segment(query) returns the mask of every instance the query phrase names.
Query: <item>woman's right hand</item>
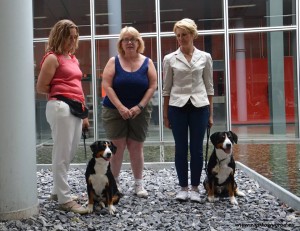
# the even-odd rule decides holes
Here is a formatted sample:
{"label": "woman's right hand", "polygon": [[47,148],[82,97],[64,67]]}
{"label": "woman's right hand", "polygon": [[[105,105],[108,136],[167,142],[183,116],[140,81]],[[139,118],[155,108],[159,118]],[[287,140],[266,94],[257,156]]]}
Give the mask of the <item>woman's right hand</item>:
{"label": "woman's right hand", "polygon": [[132,117],[132,113],[127,107],[123,106],[120,108],[118,108],[118,110],[120,114],[124,120],[131,119]]}
{"label": "woman's right hand", "polygon": [[164,125],[165,127],[171,129],[171,123],[170,125],[168,117],[163,116],[165,117],[163,117]]}

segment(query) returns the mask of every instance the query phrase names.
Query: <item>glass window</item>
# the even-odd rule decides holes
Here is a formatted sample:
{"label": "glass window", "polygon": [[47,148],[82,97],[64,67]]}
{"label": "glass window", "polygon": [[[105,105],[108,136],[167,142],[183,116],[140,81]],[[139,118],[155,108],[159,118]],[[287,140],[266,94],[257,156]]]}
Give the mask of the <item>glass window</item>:
{"label": "glass window", "polygon": [[140,33],[149,32],[155,32],[156,28],[155,19],[156,21],[155,12],[155,1],[153,0],[142,1],[138,0],[124,0],[120,1],[110,0],[100,0],[95,2],[95,30],[97,35],[110,34],[118,34],[121,28],[125,26],[132,26],[136,28]]}
{"label": "glass window", "polygon": [[257,27],[277,26],[288,25],[295,25],[296,23],[295,13],[296,5],[295,0],[283,0],[279,1],[263,0],[238,0],[240,1],[233,0],[229,0],[228,3],[229,27],[232,28]]}
{"label": "glass window", "polygon": [[49,35],[51,29],[55,23],[61,19],[69,19],[73,21],[79,28],[79,33],[82,37],[82,35],[90,35],[90,6],[89,1],[83,0],[63,0],[65,1],[57,0],[53,0],[49,1],[45,0],[34,0],[33,5],[34,9],[33,10],[34,17],[33,18],[34,34],[34,38],[47,38]]}
{"label": "glass window", "polygon": [[295,127],[297,106],[296,103],[297,92],[296,81],[296,54],[294,54],[296,47],[295,38],[296,34],[292,31],[280,32],[238,34],[232,34],[230,37],[231,42],[230,49],[230,72],[231,94],[231,111],[232,125],[239,130],[239,134],[249,137],[257,135],[267,134],[283,138],[287,135],[295,138]]}
{"label": "glass window", "polygon": [[166,31],[173,31],[173,26],[175,22],[182,19],[187,17],[194,20],[197,25],[198,30],[202,30],[223,29],[223,0],[209,0],[211,1],[204,0],[200,0],[196,1],[192,0],[179,0],[170,2],[166,0],[161,0],[160,5],[161,31],[165,32]]}
{"label": "glass window", "polygon": [[[36,109],[35,107],[36,113],[35,112],[36,118],[36,134],[37,144],[45,142],[50,140],[51,138],[51,130],[49,125],[46,119],[45,113],[47,100],[47,96],[44,94],[39,94],[35,92],[35,103]],[[37,80],[40,70],[40,63],[45,53],[45,51],[47,43],[42,42],[40,43],[34,43],[34,64],[35,68],[34,71],[35,80],[34,82],[36,87],[36,85]]]}
{"label": "glass window", "polygon": [[[87,104],[90,109],[90,116],[89,114],[90,122],[90,127],[88,136],[91,137],[93,136],[93,126],[94,126],[92,118],[93,114],[92,101],[92,93],[91,70],[91,50],[90,41],[79,41],[79,47],[75,54],[80,64],[81,71],[83,72],[82,83],[83,89],[86,99]],[[36,121],[37,139],[37,143],[41,143],[43,142],[50,141],[51,137],[51,131],[46,119],[45,112],[46,107],[47,99],[46,95],[40,94],[35,93],[36,105]],[[46,42],[36,42],[34,44],[35,82],[36,83],[40,70],[40,63],[45,53]]]}
{"label": "glass window", "polygon": [[[176,50],[178,45],[172,31],[175,22],[186,17],[193,19],[196,23],[199,31],[205,31],[206,35],[200,36],[195,42],[196,47],[211,53],[213,60],[213,71],[215,92],[214,101],[214,123],[213,130],[226,130],[227,122],[226,103],[230,105],[230,121],[234,130],[239,133],[240,138],[259,138],[266,135],[271,138],[277,137],[287,139],[285,134],[293,138],[298,137],[297,133],[298,119],[297,85],[296,76],[297,72],[296,53],[296,31],[263,32],[255,33],[249,31],[245,33],[229,30],[229,47],[230,59],[228,64],[224,62],[224,35],[221,30],[224,29],[223,0],[214,0],[206,1],[180,0],[172,1],[162,0],[158,1],[152,0],[143,1],[137,0],[100,0],[94,1],[95,35],[96,76],[92,72],[90,35],[91,29],[90,1],[82,0],[54,0],[50,1],[42,0],[33,0],[33,8],[35,76],[36,81],[40,68],[40,62],[43,56],[50,30],[59,19],[67,18],[72,20],[78,25],[81,40],[75,56],[79,59],[83,75],[82,83],[90,111],[90,142],[94,137],[93,127],[97,126],[99,139],[106,138],[102,125],[101,116],[102,99],[105,95],[101,83],[103,70],[109,58],[117,54],[116,44],[119,31],[126,25],[134,27],[143,33],[146,49],[144,54],[152,59],[159,69],[161,64],[157,62],[157,54],[162,58],[167,54]],[[261,27],[286,26],[296,25],[296,0],[227,0],[229,29]],[[153,112],[149,129],[149,135],[146,140],[147,145],[160,141],[159,132],[162,128],[163,136],[163,142],[173,145],[173,137],[170,130],[157,122],[159,115],[157,108],[157,99],[152,98]],[[36,113],[37,143],[42,143],[50,139],[50,129],[45,117],[46,96],[36,94]],[[97,105],[93,105],[92,79],[96,80]],[[160,7],[160,22],[156,22],[156,2]],[[156,23],[160,23],[162,34],[156,35]],[[225,68],[229,65],[230,69],[230,75],[225,77]],[[230,93],[228,95],[226,81],[230,80]],[[161,50],[157,52],[157,41],[161,41]],[[96,111],[97,125],[93,120]],[[162,73],[158,73],[158,78],[162,79]],[[157,158],[159,158],[159,152],[156,146]],[[230,100],[225,98],[230,94]],[[158,108],[163,108],[159,103]]]}

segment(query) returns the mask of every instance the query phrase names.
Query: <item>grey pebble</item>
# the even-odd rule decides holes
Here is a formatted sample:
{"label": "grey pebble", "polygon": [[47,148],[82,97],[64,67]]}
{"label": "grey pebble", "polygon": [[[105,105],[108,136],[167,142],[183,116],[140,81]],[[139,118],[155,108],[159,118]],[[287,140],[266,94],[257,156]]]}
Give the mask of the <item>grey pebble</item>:
{"label": "grey pebble", "polygon": [[[43,169],[37,172],[38,188],[38,196],[40,208],[40,213],[36,216],[26,219],[14,221],[0,221],[0,231],[24,230],[61,231],[91,231],[95,230],[120,231],[130,230],[151,231],[216,230],[228,231],[233,230],[296,230],[300,231],[300,220],[299,213],[281,202],[267,191],[260,187],[258,183],[250,178],[240,170],[236,170],[236,179],[239,189],[246,193],[246,197],[237,197],[238,205],[231,205],[228,198],[222,198],[214,203],[209,203],[203,185],[199,186],[202,203],[184,202],[179,202],[173,199],[179,189],[175,168],[157,170],[146,168],[144,172],[144,184],[149,194],[148,198],[138,198],[133,193],[133,178],[130,170],[122,170],[120,176],[120,186],[124,195],[116,207],[117,211],[115,215],[109,215],[107,208],[97,208],[94,213],[85,215],[76,214],[59,210],[56,202],[47,200],[51,192],[52,182],[52,172],[48,169]],[[71,169],[69,173],[69,181],[73,193],[79,196],[79,203],[86,205],[87,197],[84,173],[85,169]],[[203,172],[201,180],[205,178],[205,172]]]}

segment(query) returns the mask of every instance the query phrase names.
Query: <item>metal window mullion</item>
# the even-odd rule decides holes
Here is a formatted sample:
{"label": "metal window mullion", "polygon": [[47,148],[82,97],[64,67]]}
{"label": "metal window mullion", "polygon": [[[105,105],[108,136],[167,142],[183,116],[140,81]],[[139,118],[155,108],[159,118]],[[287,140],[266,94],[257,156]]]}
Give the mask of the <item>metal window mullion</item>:
{"label": "metal window mullion", "polygon": [[93,115],[94,135],[94,140],[97,140],[98,138],[98,119],[97,113],[98,115],[97,98],[97,94],[96,67],[95,47],[95,17],[94,0],[90,0],[90,13],[91,33],[91,56],[92,76],[92,89],[93,109]]}
{"label": "metal window mullion", "polygon": [[297,124],[298,129],[297,134],[298,132],[298,140],[300,137],[300,127],[299,123],[300,119],[300,109],[299,105],[300,99],[300,94],[299,90],[300,85],[299,80],[300,76],[300,72],[299,68],[300,68],[299,62],[300,52],[300,15],[300,6],[299,1],[296,1],[296,28],[297,26],[296,33],[296,61],[297,65],[296,69],[296,73],[297,79],[296,77],[297,89],[297,103],[298,119],[297,117],[298,126]]}
{"label": "metal window mullion", "polygon": [[224,53],[225,69],[225,78],[226,98],[226,104],[227,130],[231,130],[232,125],[231,122],[231,114],[230,91],[230,63],[229,65],[230,58],[229,39],[228,24],[229,20],[228,15],[228,0],[224,0],[223,10],[224,18],[223,17],[224,23],[224,49],[225,55]]}
{"label": "metal window mullion", "polygon": [[160,0],[156,0],[155,2],[156,6],[156,28],[157,54],[157,74],[158,78],[157,80],[158,88],[158,92],[159,98],[158,96],[159,104],[159,112],[158,110],[159,116],[159,134],[160,152],[160,162],[165,162],[164,150],[163,139],[163,126],[162,107],[162,96],[161,92],[162,86],[162,81],[161,53],[161,38],[160,34],[161,30],[160,25]]}

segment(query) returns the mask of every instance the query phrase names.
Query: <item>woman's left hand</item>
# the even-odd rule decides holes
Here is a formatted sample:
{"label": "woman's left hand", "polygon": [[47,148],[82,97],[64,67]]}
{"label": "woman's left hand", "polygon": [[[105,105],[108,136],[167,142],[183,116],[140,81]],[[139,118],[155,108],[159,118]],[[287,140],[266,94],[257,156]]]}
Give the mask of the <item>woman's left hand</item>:
{"label": "woman's left hand", "polygon": [[130,109],[130,111],[132,115],[131,119],[133,119],[141,113],[141,110],[137,105],[133,107]]}
{"label": "woman's left hand", "polygon": [[89,122],[88,118],[84,118],[86,119],[83,119],[82,127],[82,131],[88,131],[89,129]]}
{"label": "woman's left hand", "polygon": [[212,117],[209,117],[208,125],[210,129],[213,125],[214,123],[214,122]]}

